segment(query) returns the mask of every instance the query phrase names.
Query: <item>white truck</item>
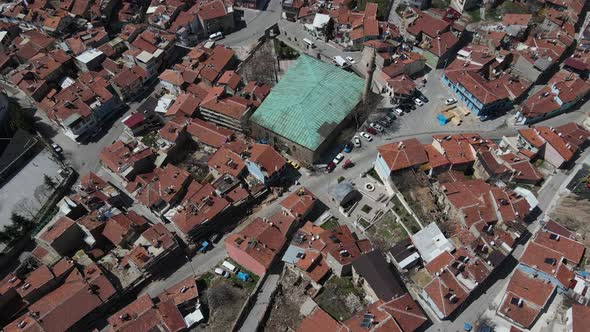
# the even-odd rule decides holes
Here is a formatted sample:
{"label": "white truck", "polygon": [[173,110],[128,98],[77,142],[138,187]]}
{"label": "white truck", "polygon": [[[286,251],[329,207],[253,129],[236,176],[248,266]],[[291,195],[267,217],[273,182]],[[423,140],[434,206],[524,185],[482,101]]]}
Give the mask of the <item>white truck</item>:
{"label": "white truck", "polygon": [[347,61],[343,58],[340,56],[335,56],[334,55],[333,60],[339,67],[343,67],[347,65]]}

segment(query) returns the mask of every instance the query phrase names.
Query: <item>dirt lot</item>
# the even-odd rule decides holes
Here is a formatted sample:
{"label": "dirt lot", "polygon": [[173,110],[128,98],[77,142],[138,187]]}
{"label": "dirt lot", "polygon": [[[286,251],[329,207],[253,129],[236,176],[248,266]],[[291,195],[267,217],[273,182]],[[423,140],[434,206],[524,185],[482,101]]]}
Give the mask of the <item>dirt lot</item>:
{"label": "dirt lot", "polygon": [[357,288],[353,285],[351,277],[340,278],[333,275],[324,285],[324,287],[320,293],[315,299],[316,303],[324,310],[333,317],[341,321],[346,320],[351,317],[365,306],[364,300],[363,299],[365,295],[363,291]]}
{"label": "dirt lot", "polygon": [[295,329],[300,323],[303,318],[300,313],[300,308],[307,298],[306,291],[308,288],[309,283],[304,281],[294,272],[287,268],[280,282],[279,290],[274,299],[269,318],[266,322],[263,331],[286,331],[290,328]]}
{"label": "dirt lot", "polygon": [[552,219],[569,229],[575,231],[581,235],[580,241],[582,241],[586,246],[590,246],[590,223],[587,222],[590,220],[590,204],[588,204],[588,200],[581,197],[575,194],[570,194],[562,199],[561,199],[551,214]]}
{"label": "dirt lot", "polygon": [[410,278],[419,288],[423,288],[429,283],[433,280],[431,276],[426,269],[422,268],[416,272],[411,273]]}
{"label": "dirt lot", "polygon": [[201,332],[229,331],[234,321],[237,317],[241,308],[249,296],[249,289],[233,287],[230,280],[216,277],[210,281],[210,286],[205,291],[205,296],[203,297],[206,302],[208,308],[208,312],[212,314],[205,324],[200,324],[193,330]]}
{"label": "dirt lot", "polygon": [[422,171],[414,172],[413,170],[409,170],[393,175],[392,178],[393,182],[403,195],[410,207],[421,221],[432,221],[439,222],[444,220],[444,215],[441,208],[436,203],[436,198],[431,191],[430,186],[431,186],[427,176]]}
{"label": "dirt lot", "polygon": [[380,249],[384,251],[388,250],[396,243],[406,238],[408,234],[400,224],[396,222],[394,214],[390,211],[388,211],[368,229],[366,233],[373,243]]}

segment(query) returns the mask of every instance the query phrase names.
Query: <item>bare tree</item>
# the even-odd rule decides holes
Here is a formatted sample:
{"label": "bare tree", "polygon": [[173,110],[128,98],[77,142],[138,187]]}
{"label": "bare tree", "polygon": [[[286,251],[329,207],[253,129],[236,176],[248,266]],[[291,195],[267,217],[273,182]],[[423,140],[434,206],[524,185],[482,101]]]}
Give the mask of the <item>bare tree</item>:
{"label": "bare tree", "polygon": [[209,289],[207,292],[207,296],[208,304],[211,309],[215,309],[234,301],[236,299],[236,295],[231,287],[225,284],[221,284]]}
{"label": "bare tree", "polygon": [[34,191],[33,197],[34,197],[39,206],[43,206],[45,202],[50,195],[50,188],[49,188],[45,185],[39,185]]}
{"label": "bare tree", "polygon": [[14,205],[13,211],[16,213],[28,218],[33,219],[35,218],[37,214],[41,207],[37,204],[31,199],[27,198],[24,198],[20,200]]}

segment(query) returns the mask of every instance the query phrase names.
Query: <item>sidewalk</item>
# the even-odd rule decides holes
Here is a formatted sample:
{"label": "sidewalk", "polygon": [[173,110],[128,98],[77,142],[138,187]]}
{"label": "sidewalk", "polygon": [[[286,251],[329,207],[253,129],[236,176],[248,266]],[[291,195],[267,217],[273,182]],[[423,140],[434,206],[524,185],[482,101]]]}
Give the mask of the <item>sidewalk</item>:
{"label": "sidewalk", "polygon": [[257,296],[256,302],[250,311],[247,318],[242,325],[238,331],[243,332],[257,331],[260,323],[263,319],[268,309],[271,299],[275,292],[279,284],[280,276],[276,274],[268,276],[263,286],[261,292]]}

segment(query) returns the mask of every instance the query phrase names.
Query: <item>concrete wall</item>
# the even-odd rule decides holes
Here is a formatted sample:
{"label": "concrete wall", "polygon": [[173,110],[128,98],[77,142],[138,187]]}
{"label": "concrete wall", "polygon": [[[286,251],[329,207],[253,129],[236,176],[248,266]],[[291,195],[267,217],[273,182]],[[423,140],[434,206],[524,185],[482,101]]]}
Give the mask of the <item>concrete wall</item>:
{"label": "concrete wall", "polygon": [[561,167],[565,164],[566,160],[558,153],[556,149],[552,146],[546,142],[543,157],[544,159],[553,165],[557,168]]}

